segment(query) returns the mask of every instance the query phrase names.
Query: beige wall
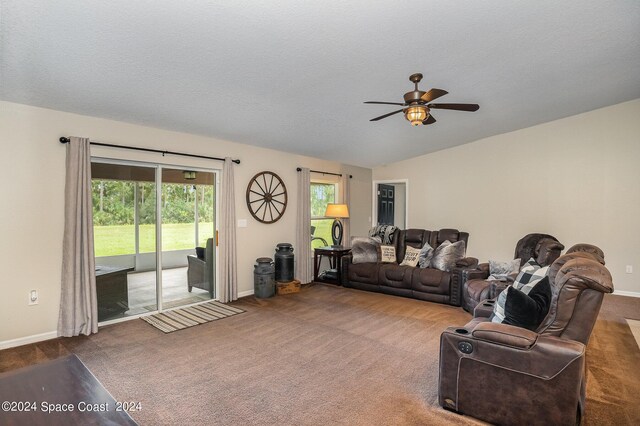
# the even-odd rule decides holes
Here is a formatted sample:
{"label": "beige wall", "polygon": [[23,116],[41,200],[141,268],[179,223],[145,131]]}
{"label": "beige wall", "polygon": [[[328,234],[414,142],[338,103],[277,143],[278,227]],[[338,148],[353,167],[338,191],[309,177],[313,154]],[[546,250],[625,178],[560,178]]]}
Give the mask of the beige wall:
{"label": "beige wall", "polygon": [[[484,261],[488,259],[506,260],[512,258],[516,241],[529,232],[542,232],[554,235],[568,248],[575,243],[584,242],[595,244],[604,250],[608,267],[612,273],[616,291],[640,292],[640,130],[640,99],[485,139],[468,144],[373,169],[373,180],[409,179],[409,222],[411,227],[431,229],[453,227],[470,232],[468,254]],[[633,265],[633,274],[625,273],[625,265]],[[459,118],[452,115],[446,120]]]}
{"label": "beige wall", "polygon": [[[95,140],[118,144],[162,149],[214,156],[239,158],[243,162],[235,167],[236,219],[247,219],[248,227],[237,229],[238,252],[239,292],[253,291],[253,265],[256,257],[273,256],[276,242],[295,242],[296,206],[296,167],[301,166],[331,172],[346,172],[352,174],[351,221],[354,235],[364,235],[369,227],[367,220],[371,210],[371,170],[357,167],[209,138],[4,102],[0,102],[0,203],[0,268],[2,275],[0,286],[0,347],[8,341],[51,332],[56,329],[59,302],[63,224],[65,146],[56,141],[63,135],[87,136]],[[283,219],[271,225],[260,224],[251,217],[244,201],[246,186],[253,175],[264,170],[275,171],[284,181],[288,189],[289,202]],[[91,153],[96,156],[210,168],[221,168],[220,162],[113,149],[94,146]],[[30,289],[39,289],[40,303],[34,306],[27,306],[27,294]]]}

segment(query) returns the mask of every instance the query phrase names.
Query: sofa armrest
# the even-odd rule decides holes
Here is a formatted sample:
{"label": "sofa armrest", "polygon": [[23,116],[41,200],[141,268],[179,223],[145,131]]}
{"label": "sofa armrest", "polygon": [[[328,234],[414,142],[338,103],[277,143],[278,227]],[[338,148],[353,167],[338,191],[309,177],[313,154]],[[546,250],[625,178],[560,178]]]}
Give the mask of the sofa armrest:
{"label": "sofa armrest", "polygon": [[339,266],[341,269],[341,285],[345,287],[349,287],[349,278],[348,280],[349,266],[352,264],[353,256],[351,253],[344,255],[341,259],[341,263]]}
{"label": "sofa armrest", "polygon": [[461,259],[456,262],[456,267],[459,268],[465,268],[474,269],[477,267],[478,263],[478,259],[473,257],[466,257],[462,259]]}
{"label": "sofa armrest", "polygon": [[478,279],[484,280],[488,278],[489,274],[488,263],[486,269],[482,266],[486,264],[480,264],[473,268],[466,268],[463,272],[463,278],[464,282],[471,280]]}
{"label": "sofa armrest", "polygon": [[439,364],[439,404],[445,408],[495,424],[576,424],[576,411],[584,397],[585,361],[585,348],[582,343],[550,336],[544,336],[525,330],[517,330],[502,324],[489,324],[486,320],[474,319],[463,328],[449,327],[441,334]]}
{"label": "sofa armrest", "polygon": [[534,345],[538,337],[537,333],[520,327],[504,324],[489,322],[481,322],[476,324],[471,333],[474,338],[486,341],[523,349],[527,349]]}
{"label": "sofa armrest", "polygon": [[493,313],[495,303],[495,299],[487,299],[479,302],[474,309],[473,314],[474,318],[489,318]]}
{"label": "sofa armrest", "polygon": [[[448,327],[441,336],[441,358],[451,348],[455,354],[453,358],[469,357],[497,367],[509,369],[514,372],[521,372],[535,376],[549,379],[560,373],[570,363],[579,358],[584,358],[586,347],[581,343],[576,341],[563,339],[553,336],[544,336],[526,329],[505,324],[492,323],[485,319],[475,318],[463,327]],[[469,342],[471,352],[461,353],[458,342]]]}

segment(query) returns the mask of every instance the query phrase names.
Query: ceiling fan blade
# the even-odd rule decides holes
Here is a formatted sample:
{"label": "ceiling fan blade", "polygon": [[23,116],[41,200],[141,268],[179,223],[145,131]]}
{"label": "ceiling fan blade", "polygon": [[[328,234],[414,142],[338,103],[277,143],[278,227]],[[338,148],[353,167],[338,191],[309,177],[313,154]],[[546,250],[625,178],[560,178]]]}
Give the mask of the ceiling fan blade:
{"label": "ceiling fan blade", "polygon": [[432,116],[434,115],[429,114],[429,115],[422,123],[423,125],[427,125],[432,124],[436,122],[436,119]]}
{"label": "ceiling fan blade", "polygon": [[406,104],[402,103],[389,102],[371,101],[366,101],[365,104],[377,104],[394,105],[398,105],[402,106]]}
{"label": "ceiling fan blade", "polygon": [[429,102],[447,94],[449,93],[445,90],[432,88],[432,89],[423,95],[422,94],[421,100],[426,101],[424,102]]}
{"label": "ceiling fan blade", "polygon": [[379,120],[387,117],[398,113],[403,111],[403,109],[402,109],[395,111],[372,119],[369,121],[377,121]]}
{"label": "ceiling fan blade", "polygon": [[473,112],[479,109],[479,104],[467,104],[449,103],[447,104],[432,104],[426,105],[430,108],[437,109],[444,109],[464,111]]}

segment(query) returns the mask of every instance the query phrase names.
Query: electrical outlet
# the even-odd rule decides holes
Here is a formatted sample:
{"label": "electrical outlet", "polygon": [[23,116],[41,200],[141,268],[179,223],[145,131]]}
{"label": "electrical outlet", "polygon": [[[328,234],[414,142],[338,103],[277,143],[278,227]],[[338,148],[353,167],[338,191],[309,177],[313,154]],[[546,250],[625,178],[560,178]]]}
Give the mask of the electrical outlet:
{"label": "electrical outlet", "polygon": [[37,305],[39,301],[39,297],[38,292],[37,290],[31,290],[28,294],[28,305]]}
{"label": "electrical outlet", "polygon": [[238,228],[246,228],[247,226],[247,220],[245,219],[239,219],[237,222]]}
{"label": "electrical outlet", "polygon": [[633,272],[633,266],[631,265],[626,265],[626,273],[628,274],[632,274]]}

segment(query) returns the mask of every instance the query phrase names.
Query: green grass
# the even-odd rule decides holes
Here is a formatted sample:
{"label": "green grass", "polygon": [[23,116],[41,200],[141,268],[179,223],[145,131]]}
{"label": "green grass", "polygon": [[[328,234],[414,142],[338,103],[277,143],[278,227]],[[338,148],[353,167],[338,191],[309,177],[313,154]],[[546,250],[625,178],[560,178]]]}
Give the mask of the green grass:
{"label": "green grass", "polygon": [[[95,257],[120,255],[135,254],[135,232],[134,225],[116,225],[112,226],[94,226]],[[191,223],[182,223],[180,224],[163,224],[162,229],[163,251],[190,249],[195,248],[194,241],[195,225]],[[155,252],[155,225],[140,225],[140,253],[146,253]],[[207,239],[213,237],[213,222],[206,223],[202,222],[199,225],[199,237],[198,246],[204,246]]]}
{"label": "green grass", "polygon": [[[332,244],[331,228],[332,227],[333,219],[320,219],[318,220],[312,220],[311,225],[316,227],[315,231],[312,236],[324,238],[327,242],[328,246]],[[314,240],[312,244],[312,248],[315,248],[323,246],[322,242],[318,240]]]}

